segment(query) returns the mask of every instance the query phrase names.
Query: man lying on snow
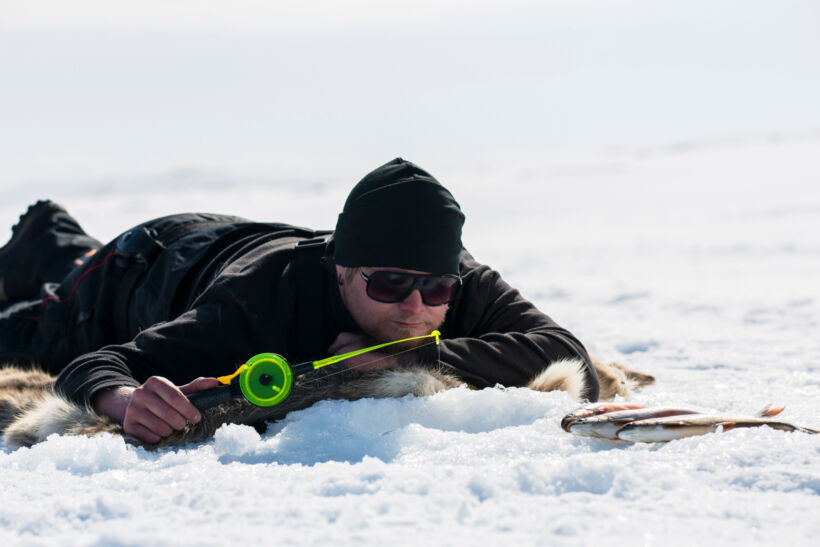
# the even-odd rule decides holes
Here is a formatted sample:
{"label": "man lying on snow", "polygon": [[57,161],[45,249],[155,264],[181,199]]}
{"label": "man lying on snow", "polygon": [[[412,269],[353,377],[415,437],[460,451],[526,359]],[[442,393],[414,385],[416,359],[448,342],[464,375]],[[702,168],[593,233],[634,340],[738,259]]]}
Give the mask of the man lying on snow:
{"label": "man lying on snow", "polygon": [[[332,234],[281,224],[255,223],[237,217],[208,214],[180,214],[153,220],[132,229],[105,246],[89,236],[63,208],[49,201],[38,202],[23,215],[9,242],[0,252],[0,361],[33,364],[57,375],[56,392],[123,425],[124,432],[152,444],[202,418],[184,395],[218,386],[215,380],[259,352],[277,352],[293,363],[339,354],[379,343],[442,331],[441,347],[429,344],[396,356],[367,354],[367,369],[434,363],[473,386],[523,386],[555,362],[575,360],[576,396],[595,402],[600,394],[594,365],[580,342],[512,289],[494,270],[475,261],[461,245],[463,213],[451,193],[425,170],[399,157],[370,173],[352,189]],[[346,361],[345,367],[360,367],[365,359]]]}

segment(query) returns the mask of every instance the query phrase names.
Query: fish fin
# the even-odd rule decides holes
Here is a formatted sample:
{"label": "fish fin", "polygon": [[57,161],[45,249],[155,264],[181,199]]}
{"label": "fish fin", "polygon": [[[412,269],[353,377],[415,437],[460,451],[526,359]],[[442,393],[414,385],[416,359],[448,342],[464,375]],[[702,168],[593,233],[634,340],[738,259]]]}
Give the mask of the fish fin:
{"label": "fish fin", "polygon": [[778,407],[772,407],[771,403],[765,406],[759,411],[754,415],[761,418],[772,417],[777,415],[781,413],[785,408],[784,406]]}
{"label": "fish fin", "polygon": [[736,427],[737,424],[734,422],[723,422],[717,425],[718,429],[716,430],[719,431],[725,432]]}

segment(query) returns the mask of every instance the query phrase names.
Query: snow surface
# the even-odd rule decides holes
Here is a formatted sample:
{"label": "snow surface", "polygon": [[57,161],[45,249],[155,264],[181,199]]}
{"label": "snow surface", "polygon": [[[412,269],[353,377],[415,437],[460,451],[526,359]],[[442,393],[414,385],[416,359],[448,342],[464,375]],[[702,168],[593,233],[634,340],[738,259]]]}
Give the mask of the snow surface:
{"label": "snow surface", "polygon": [[[559,420],[577,405],[566,394],[495,388],[476,392],[461,388],[426,398],[324,402],[292,414],[261,437],[249,426],[222,427],[211,442],[153,453],[128,446],[119,438],[52,438],[36,447],[0,452],[2,543],[105,545],[223,544],[235,540],[291,544],[459,544],[478,543],[667,545],[716,544],[813,545],[820,532],[820,437],[767,430],[741,430],[655,445],[636,445],[575,437],[560,430]],[[820,427],[820,358],[818,273],[820,269],[820,139],[780,141],[568,155],[503,166],[476,181],[476,172],[450,172],[446,179],[468,214],[467,245],[479,259],[492,264],[550,315],[577,334],[597,355],[655,374],[658,384],[635,395],[637,402],[688,405],[735,413],[751,413],[769,402],[787,405],[783,417],[803,426]],[[311,188],[275,184],[192,191],[170,179],[146,200],[121,189],[100,197],[92,186],[65,199],[69,208],[82,210],[102,233],[163,207],[195,209],[219,203],[225,212],[250,211],[257,218],[332,218],[347,189],[346,182]],[[91,209],[100,199],[111,204],[105,211]]]}
{"label": "snow surface", "polygon": [[[656,375],[657,385],[636,394],[635,400],[652,405],[688,405],[730,413],[753,413],[768,402],[785,405],[784,420],[820,429],[820,90],[818,4],[809,0],[606,0],[356,1],[352,3],[234,1],[229,10],[214,2],[3,0],[0,17],[0,231],[10,227],[32,201],[47,196],[65,205],[94,236],[105,240],[148,218],[192,209],[330,229],[354,180],[399,154],[430,170],[451,189],[468,215],[464,238],[467,247],[605,360],[616,360]],[[289,416],[260,437],[251,427],[224,426],[210,442],[155,452],[132,448],[116,438],[53,438],[31,449],[0,448],[0,545],[222,545],[230,542],[288,544],[809,545],[820,537],[820,436],[744,429],[652,446],[578,438],[560,430],[559,421],[576,403],[564,394],[500,388],[476,391],[458,389],[426,398],[324,402]]]}

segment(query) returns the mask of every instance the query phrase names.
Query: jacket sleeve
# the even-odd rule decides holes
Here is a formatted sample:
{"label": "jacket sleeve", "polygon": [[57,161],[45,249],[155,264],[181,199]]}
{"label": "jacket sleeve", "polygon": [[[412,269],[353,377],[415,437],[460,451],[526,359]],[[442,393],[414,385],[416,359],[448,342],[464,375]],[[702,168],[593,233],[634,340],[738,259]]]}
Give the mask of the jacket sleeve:
{"label": "jacket sleeve", "polygon": [[[94,395],[102,390],[123,386],[138,387],[151,376],[163,376],[177,385],[182,385],[200,376],[218,376],[230,373],[242,362],[236,349],[248,345],[235,338],[229,340],[230,334],[223,327],[225,321],[234,316],[217,304],[209,303],[190,311],[171,321],[155,325],[143,331],[128,343],[108,346],[96,351],[82,355],[73,360],[60,374],[55,387],[61,394],[78,403],[90,405]],[[233,334],[242,333],[237,329]]]}
{"label": "jacket sleeve", "polygon": [[201,376],[212,377],[229,374],[254,354],[266,351],[283,352],[288,342],[292,328],[290,322],[295,302],[292,290],[280,268],[278,279],[265,268],[254,273],[246,271],[259,265],[250,263],[240,275],[223,275],[196,300],[190,310],[167,322],[157,324],[141,332],[132,340],[124,344],[112,345],[77,357],[60,373],[55,388],[63,395],[81,404],[90,404],[95,394],[103,390],[123,386],[139,386],[151,376],[163,376],[179,386]]}
{"label": "jacket sleeve", "polygon": [[523,386],[552,363],[562,359],[579,359],[584,362],[588,388],[585,397],[591,401],[596,401],[599,393],[598,380],[589,356],[580,341],[525,299],[502,279],[499,273],[484,265],[479,264],[465,251],[462,255],[462,277],[464,282],[457,299],[449,311],[442,329],[442,338],[439,350],[441,361],[453,368],[468,381],[479,386],[491,386],[497,384],[512,386]]}

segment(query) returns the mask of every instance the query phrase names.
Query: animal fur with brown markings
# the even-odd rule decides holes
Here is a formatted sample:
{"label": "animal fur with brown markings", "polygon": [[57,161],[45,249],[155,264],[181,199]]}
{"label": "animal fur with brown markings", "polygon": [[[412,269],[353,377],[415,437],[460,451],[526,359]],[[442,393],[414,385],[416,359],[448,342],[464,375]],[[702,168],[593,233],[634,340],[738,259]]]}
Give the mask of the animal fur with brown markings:
{"label": "animal fur with brown markings", "polygon": [[[306,408],[321,400],[399,397],[407,395],[424,396],[464,384],[460,379],[436,367],[413,367],[366,372],[344,369],[342,365],[326,367],[296,379],[289,398],[274,407],[258,407],[242,399],[237,399],[205,411],[200,423],[191,423],[150,448],[200,441],[209,437],[224,423],[248,424],[262,430],[266,423],[283,419],[289,412]],[[40,371],[13,366],[0,367],[0,431],[6,444],[13,446],[29,446],[42,441],[52,434],[81,435],[92,436],[107,432],[125,436],[129,443],[145,445],[138,439],[125,435],[121,425],[97,414],[92,410],[68,401],[53,392],[54,377]],[[562,360],[552,364],[527,384],[529,388],[540,391],[564,390],[579,400],[586,387],[582,361]],[[600,383],[600,400],[610,400],[617,396],[629,398],[631,389],[654,383],[653,377],[614,363],[606,365],[594,360]]]}

